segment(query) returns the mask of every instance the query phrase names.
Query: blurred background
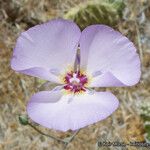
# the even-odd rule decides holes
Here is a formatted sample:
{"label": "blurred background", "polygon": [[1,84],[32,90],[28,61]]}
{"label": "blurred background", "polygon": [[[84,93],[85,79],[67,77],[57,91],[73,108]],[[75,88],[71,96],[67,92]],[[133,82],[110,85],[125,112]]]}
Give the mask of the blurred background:
{"label": "blurred background", "polygon": [[[99,141],[109,140],[107,141],[118,141],[128,143],[132,141],[143,142],[150,142],[150,0],[89,0],[11,0],[0,0],[0,150],[61,150],[65,147],[63,144],[40,134],[28,125],[23,125],[18,121],[18,116],[26,114],[26,105],[31,95],[37,91],[40,86],[44,81],[25,75],[15,73],[10,67],[10,61],[13,49],[15,45],[16,39],[22,31],[26,30],[34,25],[42,23],[54,18],[64,18],[74,20],[80,27],[83,30],[86,26],[97,23],[102,24],[106,24],[118,30],[129,38],[136,46],[141,59],[142,67],[142,75],[140,83],[133,87],[119,88],[110,88],[104,89],[111,91],[116,95],[120,102],[120,108],[108,118],[102,121],[87,127],[81,130],[71,143],[69,143],[66,149],[71,150],[94,150],[98,149],[113,150],[122,150],[123,148],[116,147],[98,148],[96,143]],[[52,130],[48,130],[39,126],[35,125],[40,130],[48,134],[62,138],[68,137],[72,134],[71,131],[65,133]],[[139,148],[129,146],[125,149],[134,150],[139,149],[143,150],[145,147]]]}

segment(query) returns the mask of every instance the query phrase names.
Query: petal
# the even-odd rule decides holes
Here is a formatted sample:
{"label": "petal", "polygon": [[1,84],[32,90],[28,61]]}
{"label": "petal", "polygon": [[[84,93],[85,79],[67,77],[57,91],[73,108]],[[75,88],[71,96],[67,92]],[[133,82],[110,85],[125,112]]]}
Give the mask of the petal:
{"label": "petal", "polygon": [[32,97],[29,103],[28,102],[27,110],[29,117],[34,121],[48,128],[56,129],[57,130],[66,131],[70,129],[72,130],[76,130],[86,126],[97,122],[106,118],[111,114],[117,109],[119,103],[115,96],[112,94],[108,92],[95,92],[94,94],[90,94],[86,93],[81,95],[75,95],[74,97],[70,97],[70,95],[65,95],[60,98],[60,92],[53,92],[43,91],[32,96]]}
{"label": "petal", "polygon": [[[94,79],[96,84],[91,85],[94,86],[118,86],[130,86],[135,84],[139,81],[141,73],[140,68],[140,62],[138,54],[136,53],[136,49],[131,41],[120,33],[107,26],[103,25],[94,25],[87,27],[82,33],[80,40],[81,58],[81,66],[82,68],[86,68],[89,73],[93,75],[97,72],[101,72],[101,73],[97,79]],[[108,81],[109,79],[110,83],[108,85]],[[103,77],[103,81],[101,81],[102,79]],[[103,76],[106,75],[106,77]],[[103,82],[102,84],[100,83]]]}
{"label": "petal", "polygon": [[[16,47],[15,47],[12,60],[11,61],[11,66],[14,70],[30,75],[46,79],[51,79],[53,75],[51,75],[51,71],[54,70],[59,73],[60,72],[68,65],[73,65],[75,60],[76,52],[81,32],[77,25],[71,21],[69,21],[61,19],[56,19],[40,25],[35,26],[26,31],[21,34],[17,41]],[[43,74],[39,74],[41,68]],[[37,70],[35,71],[32,70]]]}
{"label": "petal", "polygon": [[119,80],[111,73],[109,72],[105,72],[107,73],[104,73],[100,75],[93,78],[92,77],[92,82],[89,82],[91,83],[87,86],[92,87],[110,87],[115,86],[120,87],[127,86],[124,84]]}

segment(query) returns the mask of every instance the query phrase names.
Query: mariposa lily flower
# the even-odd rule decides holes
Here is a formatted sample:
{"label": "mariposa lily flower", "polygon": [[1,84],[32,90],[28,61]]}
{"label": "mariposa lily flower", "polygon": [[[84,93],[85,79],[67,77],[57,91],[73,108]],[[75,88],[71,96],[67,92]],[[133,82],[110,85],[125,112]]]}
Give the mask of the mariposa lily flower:
{"label": "mariposa lily flower", "polygon": [[[139,81],[141,72],[140,69],[140,62],[138,54],[136,53],[136,49],[131,41],[120,33],[105,25],[90,25],[81,32],[78,26],[74,22],[61,19],[57,19],[31,28],[21,34],[17,41],[11,62],[11,67],[18,72],[37,77],[53,82],[58,83],[58,87],[51,91],[41,91],[32,96],[27,106],[27,112],[30,118],[37,123],[46,127],[62,131],[75,130],[97,122],[106,118],[112,114],[117,108],[119,103],[116,97],[109,92],[102,92],[92,91],[93,87],[115,87],[130,86],[134,85]],[[80,48],[80,52],[76,51]]]}

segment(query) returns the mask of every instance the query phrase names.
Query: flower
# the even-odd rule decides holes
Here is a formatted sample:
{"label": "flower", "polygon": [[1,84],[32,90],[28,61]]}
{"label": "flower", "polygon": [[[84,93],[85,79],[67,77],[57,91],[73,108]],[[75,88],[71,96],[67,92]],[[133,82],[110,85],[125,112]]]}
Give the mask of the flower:
{"label": "flower", "polygon": [[105,25],[90,25],[81,32],[77,25],[71,21],[61,19],[57,19],[31,28],[21,34],[17,41],[11,62],[11,67],[18,72],[37,77],[53,82],[58,83],[60,86],[51,91],[42,91],[37,93],[32,96],[27,106],[27,113],[32,120],[48,128],[64,131],[70,130],[75,130],[86,126],[104,119],[114,112],[117,108],[119,103],[116,97],[109,92],[99,92],[91,90],[94,87],[114,87],[131,86],[135,84],[139,81],[141,73],[140,68],[140,62],[138,54],[136,53],[136,49],[131,41],[120,33]]}

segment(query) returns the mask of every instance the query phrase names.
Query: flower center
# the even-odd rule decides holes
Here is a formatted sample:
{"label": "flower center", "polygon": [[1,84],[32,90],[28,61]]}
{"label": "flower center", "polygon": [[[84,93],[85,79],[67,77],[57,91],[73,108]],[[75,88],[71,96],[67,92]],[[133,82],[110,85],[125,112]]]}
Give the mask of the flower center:
{"label": "flower center", "polygon": [[86,75],[81,73],[80,71],[76,72],[71,71],[70,73],[67,73],[64,79],[65,83],[64,89],[74,93],[77,93],[86,91],[85,86],[85,85],[88,81],[88,79]]}

